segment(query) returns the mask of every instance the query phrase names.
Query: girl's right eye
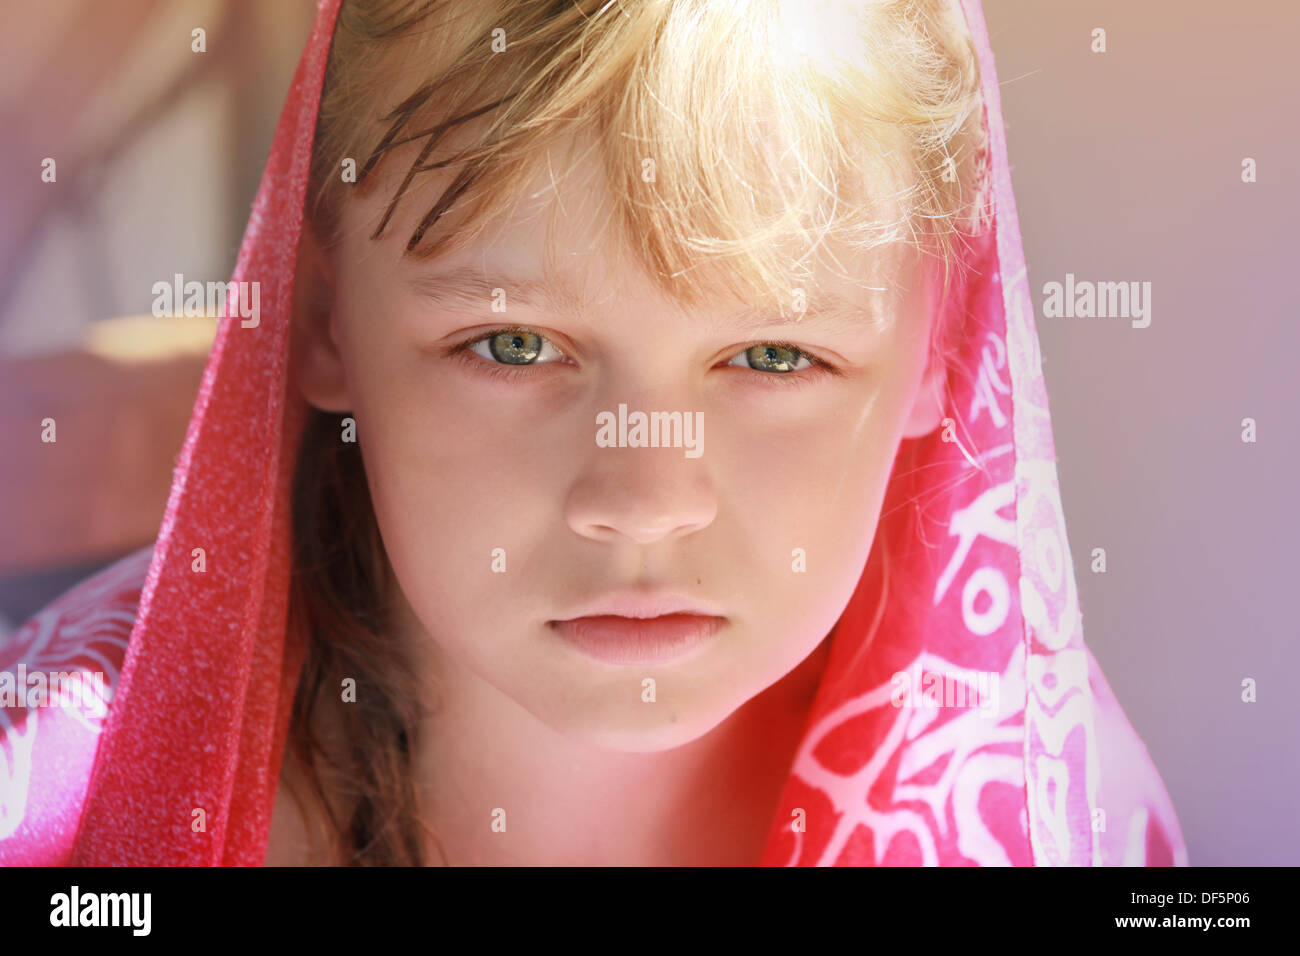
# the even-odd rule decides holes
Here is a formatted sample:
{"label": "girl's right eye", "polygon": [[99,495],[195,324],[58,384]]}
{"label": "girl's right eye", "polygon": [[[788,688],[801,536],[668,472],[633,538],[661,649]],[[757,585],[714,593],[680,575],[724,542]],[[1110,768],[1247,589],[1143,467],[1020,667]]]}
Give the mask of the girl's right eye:
{"label": "girl's right eye", "polygon": [[524,328],[504,328],[490,331],[461,345],[457,350],[463,349],[471,351],[485,359],[502,365],[523,366],[546,364],[563,360],[566,356],[544,337]]}

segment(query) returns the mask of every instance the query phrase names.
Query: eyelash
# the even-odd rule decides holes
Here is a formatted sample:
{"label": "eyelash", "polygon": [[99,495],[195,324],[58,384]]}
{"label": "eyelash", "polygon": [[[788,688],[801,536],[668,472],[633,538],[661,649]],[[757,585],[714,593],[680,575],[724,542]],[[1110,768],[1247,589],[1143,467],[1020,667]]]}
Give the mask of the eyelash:
{"label": "eyelash", "polygon": [[[523,332],[537,335],[547,341],[551,341],[532,329],[520,326],[507,326],[490,330],[447,349],[447,356],[473,366],[483,373],[497,380],[516,382],[531,376],[539,364],[511,365],[484,359],[472,351],[472,346],[502,334]],[[789,350],[807,359],[812,366],[797,373],[769,373],[740,366],[734,367],[755,373],[764,385],[780,388],[796,388],[808,385],[825,375],[840,376],[844,373],[837,367],[789,342],[761,340],[740,346],[737,355],[759,345],[770,345]],[[548,361],[541,366],[557,363]]]}

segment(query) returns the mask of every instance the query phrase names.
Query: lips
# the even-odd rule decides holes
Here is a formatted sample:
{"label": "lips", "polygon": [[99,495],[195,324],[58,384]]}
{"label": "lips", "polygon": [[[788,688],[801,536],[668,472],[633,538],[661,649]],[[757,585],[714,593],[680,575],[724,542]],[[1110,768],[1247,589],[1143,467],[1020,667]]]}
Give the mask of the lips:
{"label": "lips", "polygon": [[608,593],[601,598],[572,609],[564,618],[569,620],[585,617],[612,616],[643,619],[682,614],[710,617],[723,616],[723,610],[703,601],[664,591],[634,590],[622,590]]}
{"label": "lips", "polygon": [[636,617],[608,614],[579,617],[567,620],[549,622],[552,629],[572,647],[589,658],[605,663],[618,665],[641,664],[661,664],[678,660],[702,647],[726,625],[726,619],[720,616],[680,612],[647,617]]}

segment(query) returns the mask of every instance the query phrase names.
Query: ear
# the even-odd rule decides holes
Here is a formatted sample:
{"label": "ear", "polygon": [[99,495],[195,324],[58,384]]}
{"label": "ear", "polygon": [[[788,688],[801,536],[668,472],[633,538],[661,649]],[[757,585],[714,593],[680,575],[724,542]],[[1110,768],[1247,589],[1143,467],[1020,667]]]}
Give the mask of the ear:
{"label": "ear", "polygon": [[913,404],[904,427],[903,438],[920,438],[930,433],[940,425],[945,417],[944,404],[944,388],[946,381],[946,365],[935,356],[931,355],[928,365],[914,397]]}
{"label": "ear", "polygon": [[294,282],[291,363],[291,378],[307,402],[325,412],[344,412],[352,409],[336,329],[336,284],[332,263],[318,241],[308,222],[304,221],[300,241]]}

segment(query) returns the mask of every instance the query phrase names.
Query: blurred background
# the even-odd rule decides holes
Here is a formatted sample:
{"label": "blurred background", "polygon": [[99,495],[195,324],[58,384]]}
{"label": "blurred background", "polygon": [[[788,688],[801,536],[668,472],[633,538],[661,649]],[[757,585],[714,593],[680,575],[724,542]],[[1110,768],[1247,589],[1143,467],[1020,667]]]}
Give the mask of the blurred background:
{"label": "blurred background", "polygon": [[[1292,603],[1300,514],[1297,504],[1300,308],[1286,290],[1300,247],[1292,231],[1300,215],[1296,125],[1300,94],[1291,66],[1300,32],[1300,5],[1279,0],[1165,2],[986,0],[984,7],[1000,77],[1013,174],[1053,414],[1061,485],[1088,643],[1170,790],[1194,865],[1296,865],[1300,849],[1293,794],[1300,781],[1300,694],[1285,682],[1300,673],[1300,633]],[[215,324],[214,320],[151,317],[152,283],[172,277],[223,282],[230,274],[280,108],[314,12],[311,0],[49,0],[8,8],[0,52],[0,529],[0,636],[82,577],[154,539]],[[1137,330],[1126,319],[1043,318],[1041,288],[1069,273],[1080,280],[1152,282],[1151,325]],[[40,419],[56,418],[59,442],[39,444]],[[1243,418],[1256,419],[1257,442],[1241,441]],[[57,159],[55,183],[39,178],[45,157]],[[1259,685],[1255,704],[1240,700],[1247,678]],[[1257,182],[1241,181],[1246,157],[1257,163]],[[1106,549],[1106,572],[1092,571],[1095,548]],[[192,52],[195,28],[205,30],[206,53]],[[1096,28],[1106,31],[1106,52],[1093,52]]]}
{"label": "blurred background", "polygon": [[[312,0],[50,0],[9,6],[0,36],[0,235],[0,440],[0,633],[14,626],[85,574],[154,539],[166,501],[175,457],[179,452],[216,322],[208,318],[153,318],[154,283],[181,274],[204,283],[229,279],[285,94],[315,13]],[[47,416],[56,420],[58,442],[33,446],[31,436]],[[54,159],[54,183],[41,180],[44,159]],[[203,52],[196,52],[195,30],[201,28]]]}

